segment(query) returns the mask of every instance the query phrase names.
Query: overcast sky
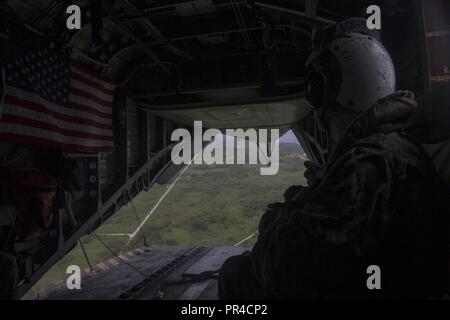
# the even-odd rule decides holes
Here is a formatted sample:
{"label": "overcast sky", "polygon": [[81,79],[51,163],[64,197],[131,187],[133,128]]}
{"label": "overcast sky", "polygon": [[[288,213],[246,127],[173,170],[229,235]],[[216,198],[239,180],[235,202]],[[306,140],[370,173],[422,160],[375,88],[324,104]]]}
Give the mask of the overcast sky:
{"label": "overcast sky", "polygon": [[294,143],[299,144],[299,143],[296,137],[292,131],[290,130],[284,134],[280,139],[280,143]]}
{"label": "overcast sky", "polygon": [[[284,134],[280,139],[280,143],[292,143],[299,144],[299,143],[294,133],[290,130]],[[220,140],[223,139],[223,135],[221,134],[216,137]]]}

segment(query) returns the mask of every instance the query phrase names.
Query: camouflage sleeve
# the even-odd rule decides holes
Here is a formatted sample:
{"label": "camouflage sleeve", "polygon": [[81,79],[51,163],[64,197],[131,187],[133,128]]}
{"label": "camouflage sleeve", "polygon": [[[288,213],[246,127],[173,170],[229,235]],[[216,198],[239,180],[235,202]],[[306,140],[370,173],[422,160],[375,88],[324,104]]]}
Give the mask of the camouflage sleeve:
{"label": "camouflage sleeve", "polygon": [[[327,269],[335,262],[343,259],[338,256],[341,248],[345,248],[345,254],[359,254],[377,244],[390,223],[391,218],[386,211],[389,194],[389,172],[388,157],[370,147],[356,147],[347,152],[328,168],[319,185],[308,194],[304,207],[297,210],[291,210],[287,219],[271,225],[255,244],[252,255],[255,272],[263,287],[276,291],[281,287],[283,291],[294,292],[301,296],[301,291],[310,292],[309,288],[314,288],[315,282],[310,275],[320,274],[319,270]],[[295,279],[286,275],[296,275]]]}
{"label": "camouflage sleeve", "polygon": [[258,232],[259,236],[260,236],[265,233],[265,232],[276,219],[277,219],[281,209],[282,209],[283,204],[279,202],[275,203],[269,204],[265,212],[262,216],[259,223],[258,228]]}
{"label": "camouflage sleeve", "polygon": [[286,190],[283,195],[284,199],[284,203],[278,202],[269,204],[265,212],[262,216],[259,223],[258,230],[259,235],[264,234],[271,224],[275,223],[279,223],[281,220],[286,219],[286,211],[288,211],[291,206],[299,207],[303,207],[306,197],[311,188],[299,185],[293,185]]}
{"label": "camouflage sleeve", "polygon": [[389,213],[389,199],[392,192],[391,183],[392,160],[389,154],[375,148],[360,146],[352,149],[341,157],[330,169],[319,186],[311,193],[307,199],[301,215],[302,223],[306,225],[310,236],[322,239],[330,244],[347,244],[352,243],[357,251],[368,250],[378,243],[389,226],[392,218]]}

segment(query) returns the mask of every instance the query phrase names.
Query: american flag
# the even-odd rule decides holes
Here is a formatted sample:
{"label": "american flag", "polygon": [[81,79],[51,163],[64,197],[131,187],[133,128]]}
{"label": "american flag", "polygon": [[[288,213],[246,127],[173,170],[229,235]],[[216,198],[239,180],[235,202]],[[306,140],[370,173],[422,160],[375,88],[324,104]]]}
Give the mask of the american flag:
{"label": "american flag", "polygon": [[67,60],[53,49],[47,48],[41,48],[17,59],[2,69],[3,87],[0,108],[0,140],[18,143],[34,144],[63,149],[72,152],[82,152],[91,153],[111,151],[113,146],[112,115],[112,107],[115,85],[111,82],[85,67],[70,65]]}

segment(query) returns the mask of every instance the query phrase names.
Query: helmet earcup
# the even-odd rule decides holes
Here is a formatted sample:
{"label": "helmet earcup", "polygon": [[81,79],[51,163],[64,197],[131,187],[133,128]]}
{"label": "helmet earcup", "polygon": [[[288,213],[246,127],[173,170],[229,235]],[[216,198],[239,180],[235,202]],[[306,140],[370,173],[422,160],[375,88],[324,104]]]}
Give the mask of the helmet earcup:
{"label": "helmet earcup", "polygon": [[327,100],[328,90],[328,79],[327,74],[323,68],[317,68],[309,73],[306,79],[305,84],[305,97],[308,102],[314,109],[318,109],[323,108]]}

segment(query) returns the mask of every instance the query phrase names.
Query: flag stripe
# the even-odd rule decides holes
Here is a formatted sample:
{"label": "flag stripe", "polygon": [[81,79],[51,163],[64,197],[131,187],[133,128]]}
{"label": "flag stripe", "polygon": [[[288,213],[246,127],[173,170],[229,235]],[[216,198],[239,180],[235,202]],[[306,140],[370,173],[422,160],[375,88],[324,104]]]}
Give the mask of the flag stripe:
{"label": "flag stripe", "polygon": [[103,101],[108,103],[107,109],[108,108],[110,108],[113,100],[113,96],[109,95],[107,95],[96,89],[91,87],[88,85],[84,84],[81,82],[76,80],[72,80],[71,85],[72,90],[75,89],[85,92],[94,96]]}
{"label": "flag stripe", "polygon": [[102,113],[112,114],[111,113],[111,107],[106,107],[98,104],[89,99],[79,96],[71,94],[69,96],[69,103],[72,102],[92,108]]}
{"label": "flag stripe", "polygon": [[79,65],[75,66],[72,66],[71,71],[78,74],[93,81],[98,83],[108,89],[113,90],[115,89],[115,84],[111,81],[100,75],[99,75],[92,71]]}
{"label": "flag stripe", "polygon": [[47,108],[43,105],[38,103],[25,100],[15,97],[7,95],[5,98],[5,107],[3,111],[5,114],[7,107],[21,107],[40,112],[45,113],[57,119],[65,121],[74,122],[78,123],[92,126],[97,128],[106,129],[112,129],[112,125],[110,124],[99,123],[95,121],[81,118],[59,113]]}
{"label": "flag stripe", "polygon": [[90,93],[79,89],[75,87],[71,87],[71,93],[74,95],[86,98],[99,104],[105,107],[111,107],[111,101],[106,101]]}
{"label": "flag stripe", "polygon": [[0,139],[16,143],[36,144],[65,149],[71,152],[109,152],[113,147],[113,104],[116,86],[112,81],[97,73],[89,67],[81,65],[73,66],[61,52],[52,48],[39,47],[30,52],[19,57],[2,69],[3,75],[3,98],[0,107]]}
{"label": "flag stripe", "polygon": [[[111,109],[108,117],[90,112],[85,112],[84,110],[71,108],[69,105],[72,101],[69,101],[68,105],[69,107],[60,106],[44,99],[35,94],[27,92],[17,88],[13,87],[7,87],[6,92],[9,96],[18,97],[23,100],[31,101],[32,102],[36,101],[46,106],[46,108],[53,111],[64,115],[65,114],[79,118],[91,120],[103,125],[112,125]],[[75,103],[79,100],[75,101]],[[84,102],[88,103],[87,101]]]}
{"label": "flag stripe", "polygon": [[95,89],[100,91],[104,94],[108,96],[112,96],[114,95],[114,91],[110,89],[109,89],[102,85],[88,78],[86,78],[75,72],[73,72],[72,77],[72,79],[76,80],[78,82],[84,83],[85,85],[90,86]]}
{"label": "flag stripe", "polygon": [[78,137],[67,136],[53,131],[48,131],[44,129],[37,128],[31,127],[19,127],[15,124],[6,123],[0,127],[0,136],[3,136],[3,134],[16,134],[26,136],[39,138],[43,139],[52,140],[59,143],[66,143],[76,145],[82,145],[90,147],[103,147],[112,146],[112,141],[96,140],[89,139]]}
{"label": "flag stripe", "polygon": [[19,116],[8,114],[3,114],[2,117],[3,120],[8,123],[31,127],[39,129],[43,129],[47,131],[55,132],[66,136],[89,139],[98,140],[112,141],[112,136],[105,136],[84,132],[65,129],[49,123]]}
{"label": "flag stripe", "polygon": [[15,106],[8,106],[8,107],[2,116],[2,121],[8,122],[7,117],[5,117],[9,115],[15,117],[27,118],[59,127],[59,128],[73,131],[77,131],[87,133],[94,133],[99,136],[112,137],[112,131],[110,130],[97,128],[88,126],[74,122],[69,122],[53,118],[48,116],[47,114]]}
{"label": "flag stripe", "polygon": [[76,150],[79,152],[91,153],[104,152],[109,152],[112,148],[112,144],[107,146],[88,146],[80,144],[74,144],[63,142],[54,141],[53,137],[45,138],[40,138],[22,134],[20,133],[5,133],[0,127],[0,140],[7,141],[14,141],[17,143],[30,144],[43,145],[49,147],[60,148],[64,150],[71,151]]}
{"label": "flag stripe", "polygon": [[80,104],[76,102],[72,101],[70,101],[67,105],[67,107],[78,111],[82,111],[107,119],[112,119],[112,115],[107,113],[101,112],[96,109],[93,108],[86,105]]}

